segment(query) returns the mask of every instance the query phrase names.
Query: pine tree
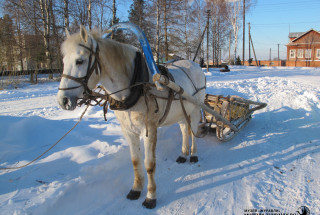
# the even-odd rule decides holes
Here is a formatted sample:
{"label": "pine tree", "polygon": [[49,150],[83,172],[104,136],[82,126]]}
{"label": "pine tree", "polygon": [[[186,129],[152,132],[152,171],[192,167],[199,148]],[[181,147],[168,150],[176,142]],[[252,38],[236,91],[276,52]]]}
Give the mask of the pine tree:
{"label": "pine tree", "polygon": [[134,0],[130,7],[129,14],[129,16],[128,17],[130,22],[135,24],[142,28],[143,24],[145,21],[145,15],[144,10],[146,5],[144,0]]}
{"label": "pine tree", "polygon": [[238,65],[242,65],[242,63],[239,55],[236,59],[236,63],[234,64]]}
{"label": "pine tree", "polygon": [[148,5],[145,0],[133,0],[133,3],[131,4],[128,17],[130,22],[139,26],[146,35],[148,39],[151,39],[152,38],[151,34],[153,29],[151,27],[149,20],[147,20],[146,13]]}

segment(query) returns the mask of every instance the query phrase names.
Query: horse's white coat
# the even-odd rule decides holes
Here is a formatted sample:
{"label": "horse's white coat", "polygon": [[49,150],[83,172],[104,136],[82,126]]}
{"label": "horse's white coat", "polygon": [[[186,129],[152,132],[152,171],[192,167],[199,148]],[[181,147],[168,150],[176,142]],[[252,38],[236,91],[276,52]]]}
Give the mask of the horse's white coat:
{"label": "horse's white coat", "polygon": [[[156,163],[156,157],[157,127],[168,125],[175,123],[179,123],[182,133],[183,140],[182,147],[182,157],[187,158],[189,155],[189,136],[191,132],[184,115],[179,100],[173,101],[168,115],[165,121],[160,126],[159,121],[164,114],[167,101],[163,99],[157,99],[157,104],[154,98],[148,97],[149,111],[148,111],[143,95],[133,107],[125,111],[114,111],[117,118],[120,123],[123,133],[129,143],[134,172],[134,181],[132,190],[137,191],[141,191],[144,186],[144,176],[142,164],[142,157],[140,147],[140,136],[143,140],[145,150],[144,165],[147,171],[148,180],[147,193],[147,199],[156,199],[156,184],[154,178]],[[101,66],[101,73],[98,75],[94,72],[89,81],[88,85],[90,89],[94,88],[98,83],[104,87],[108,93],[114,92],[128,87],[134,70],[134,61],[137,49],[131,46],[114,42],[116,41],[102,39],[95,33],[90,34],[82,27],[79,34],[75,34],[68,37],[62,45],[62,49],[64,66],[64,73],[76,77],[82,77],[86,75],[87,71],[89,52],[78,44],[82,44],[90,47],[92,43],[94,50],[99,43],[100,50],[99,55]],[[200,67],[191,61],[181,60],[168,67],[177,84],[183,87],[186,92],[192,95],[195,91],[191,81],[178,66],[184,68],[198,88],[205,86],[205,77]],[[77,99],[82,97],[83,87],[73,90],[60,90],[58,93],[58,101],[62,108],[71,110],[75,108]],[[184,101],[185,108],[191,120],[191,126],[194,133],[197,133],[200,116],[200,108],[187,101]],[[60,88],[73,87],[79,85],[76,82],[62,77]],[[111,96],[115,99],[120,100],[125,98],[130,94],[129,90],[126,90]],[[164,97],[168,97],[168,89],[162,92],[157,91],[155,88],[150,91],[155,95]],[[195,138],[191,133],[192,137],[191,156],[197,156]],[[206,91],[204,89],[194,96],[203,102]],[[77,59],[84,60],[83,64],[79,65],[75,64]],[[148,131],[148,136],[146,136],[146,124]],[[67,105],[64,98],[69,100]],[[160,111],[156,112],[158,106]]]}

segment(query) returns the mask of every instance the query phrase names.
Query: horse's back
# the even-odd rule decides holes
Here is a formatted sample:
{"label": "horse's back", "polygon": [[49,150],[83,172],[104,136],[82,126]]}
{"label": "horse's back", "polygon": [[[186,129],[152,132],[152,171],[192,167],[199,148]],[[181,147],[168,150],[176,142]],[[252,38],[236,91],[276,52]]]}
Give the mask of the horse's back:
{"label": "horse's back", "polygon": [[[176,84],[182,87],[185,92],[193,96],[200,101],[204,101],[205,93],[205,76],[200,66],[192,61],[184,60],[180,60],[168,65],[169,71],[172,75]],[[165,122],[160,125],[162,126],[169,125],[178,122],[185,121],[185,116],[182,111],[180,101],[178,100],[174,100],[171,105],[171,107],[167,117],[166,118]],[[188,115],[195,111],[200,112],[200,107],[192,103],[185,100],[183,103],[185,108]],[[159,101],[160,106],[164,109],[167,102],[165,101]]]}
{"label": "horse's back", "polygon": [[[204,99],[204,94],[206,93],[202,93],[206,90],[201,90],[200,89],[204,88],[206,84],[204,72],[202,70],[200,66],[192,61],[188,60],[179,60],[168,66],[169,71],[173,76],[175,80],[175,84],[176,83],[182,87],[185,91],[191,95],[195,95],[198,99]],[[200,90],[198,94],[198,90]]]}

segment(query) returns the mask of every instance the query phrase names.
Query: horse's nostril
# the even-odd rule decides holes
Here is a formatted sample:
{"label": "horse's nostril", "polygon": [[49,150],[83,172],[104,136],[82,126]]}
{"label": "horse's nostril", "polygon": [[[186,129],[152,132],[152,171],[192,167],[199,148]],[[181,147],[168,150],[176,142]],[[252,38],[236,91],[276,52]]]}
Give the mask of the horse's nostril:
{"label": "horse's nostril", "polygon": [[63,105],[65,106],[69,103],[69,99],[66,97],[64,97],[63,100]]}

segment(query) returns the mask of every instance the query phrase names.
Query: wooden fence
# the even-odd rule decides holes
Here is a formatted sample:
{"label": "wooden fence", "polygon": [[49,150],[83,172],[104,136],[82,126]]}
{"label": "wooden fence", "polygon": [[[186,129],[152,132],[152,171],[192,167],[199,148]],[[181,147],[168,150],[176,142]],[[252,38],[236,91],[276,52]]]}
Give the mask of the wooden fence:
{"label": "wooden fence", "polygon": [[40,69],[36,70],[32,70],[12,71],[0,71],[0,90],[7,88],[15,88],[19,87],[20,84],[28,82],[33,84],[37,84],[40,80],[42,82],[49,81],[57,81],[61,78],[62,69]]}

